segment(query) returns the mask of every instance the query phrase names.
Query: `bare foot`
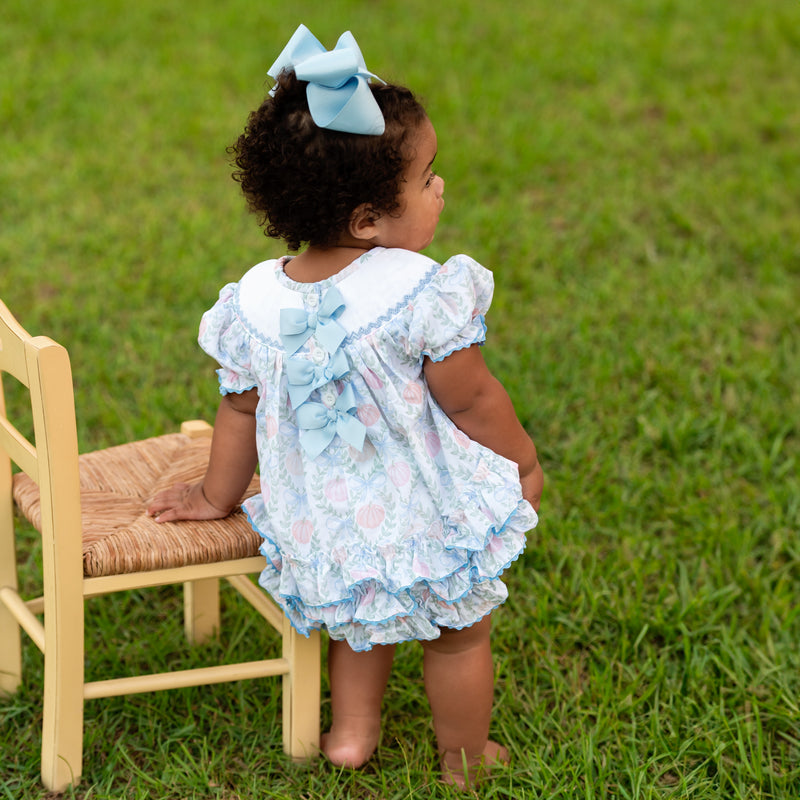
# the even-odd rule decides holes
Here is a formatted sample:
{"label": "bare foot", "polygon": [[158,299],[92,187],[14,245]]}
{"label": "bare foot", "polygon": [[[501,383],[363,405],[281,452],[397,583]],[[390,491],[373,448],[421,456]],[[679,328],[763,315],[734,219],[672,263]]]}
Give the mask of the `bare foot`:
{"label": "bare foot", "polygon": [[367,730],[341,730],[342,726],[321,736],[320,749],[327,759],[336,766],[358,769],[369,761],[376,749],[380,738],[380,723]]}
{"label": "bare foot", "polygon": [[494,766],[507,764],[509,760],[508,749],[496,742],[489,740],[481,753],[475,756],[466,756],[463,751],[445,751],[441,755],[442,781],[462,789],[474,788],[478,783],[489,776]]}

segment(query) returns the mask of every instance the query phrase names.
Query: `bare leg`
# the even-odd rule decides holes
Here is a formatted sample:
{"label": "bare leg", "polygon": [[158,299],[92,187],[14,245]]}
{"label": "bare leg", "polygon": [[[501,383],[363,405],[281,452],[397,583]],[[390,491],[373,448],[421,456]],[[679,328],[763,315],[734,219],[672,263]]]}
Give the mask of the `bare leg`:
{"label": "bare leg", "polygon": [[335,765],[357,768],[366,763],[374,752],[379,742],[381,726],[381,704],[390,673],[395,650],[394,646],[376,646],[370,651],[354,652],[345,641],[330,640],[329,647],[328,666],[331,690],[332,724],[330,731],[321,738],[321,748],[326,757]]}
{"label": "bare leg", "polygon": [[[424,643],[424,674],[426,691],[432,711],[434,729],[441,758],[444,781],[467,788],[477,779],[482,767],[507,760],[508,754],[504,748],[488,739],[493,696],[493,668],[490,644],[490,619],[488,616],[474,625],[461,630],[443,629],[439,639]],[[465,773],[464,760],[468,766]]]}

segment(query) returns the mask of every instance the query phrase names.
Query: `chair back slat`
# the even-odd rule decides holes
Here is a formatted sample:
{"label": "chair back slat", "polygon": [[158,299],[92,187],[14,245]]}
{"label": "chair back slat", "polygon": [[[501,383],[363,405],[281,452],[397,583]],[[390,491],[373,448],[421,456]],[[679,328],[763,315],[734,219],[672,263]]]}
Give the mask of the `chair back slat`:
{"label": "chair back slat", "polygon": [[36,449],[5,417],[0,417],[0,450],[5,451],[12,461],[34,480],[38,485],[39,481],[39,473]]}
{"label": "chair back slat", "polygon": [[[39,373],[38,362],[38,350],[43,345],[56,344],[45,337],[31,337],[17,321],[5,304],[0,300],[0,374],[7,373],[11,375],[28,390],[29,407],[33,415],[36,402],[34,384]],[[39,459],[35,444],[27,437],[9,420],[6,410],[2,384],[0,384],[0,450],[39,485],[40,481]]]}
{"label": "chair back slat", "polygon": [[31,338],[14,317],[4,303],[0,299],[0,370],[9,373],[25,386],[29,388],[30,384],[28,369],[28,361],[25,344]]}
{"label": "chair back slat", "polygon": [[[30,441],[9,421],[4,409],[0,421],[0,449],[37,483],[40,491],[42,532],[46,552],[51,549],[58,561],[80,563],[81,526],[77,436],[71,369],[68,353],[64,347],[46,336],[33,337],[20,325],[5,305],[0,300],[0,371],[11,374],[28,389],[33,423],[34,442]],[[55,535],[56,519],[61,533]]]}
{"label": "chair back slat", "polygon": [[[4,495],[10,490],[11,472],[11,461],[39,483],[39,472],[37,455],[35,445],[17,429],[7,417],[3,383],[0,381],[0,459],[2,459],[2,488]],[[8,373],[30,391],[29,361],[25,345],[31,338],[14,317],[4,303],[0,300],[0,379],[3,373]]]}

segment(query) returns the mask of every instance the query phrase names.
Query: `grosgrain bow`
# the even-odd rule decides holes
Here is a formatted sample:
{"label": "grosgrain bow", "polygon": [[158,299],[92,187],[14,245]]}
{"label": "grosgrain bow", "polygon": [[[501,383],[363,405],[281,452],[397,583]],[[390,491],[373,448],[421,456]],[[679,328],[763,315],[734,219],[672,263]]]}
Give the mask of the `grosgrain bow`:
{"label": "grosgrain bow", "polygon": [[351,385],[347,383],[332,409],[321,403],[307,402],[296,409],[296,415],[300,442],[309,457],[313,459],[326,449],[337,434],[346,442],[361,452],[366,434],[366,427],[355,415],[355,401]]}
{"label": "grosgrain bow", "polygon": [[319,127],[356,134],[379,135],[386,129],[383,115],[369,88],[369,78],[381,79],[368,71],[359,47],[350,30],[342,34],[333,50],[327,51],[305,25],[301,23],[267,73],[275,79],[283,69],[293,69],[298,79],[308,81],[307,100],[313,121]]}
{"label": "grosgrain bow", "polygon": [[349,372],[349,363],[343,350],[337,350],[325,365],[317,365],[308,360],[297,358],[291,358],[286,360],[286,368],[288,379],[288,391],[292,406],[296,409],[305,402],[315,389],[325,385],[331,381],[341,379]]}
{"label": "grosgrain bow", "polygon": [[307,312],[302,309],[286,308],[280,310],[279,327],[280,337],[290,356],[294,353],[315,333],[317,338],[329,353],[334,353],[346,336],[346,331],[335,319],[344,311],[344,301],[337,287],[331,287],[322,298],[317,312]]}

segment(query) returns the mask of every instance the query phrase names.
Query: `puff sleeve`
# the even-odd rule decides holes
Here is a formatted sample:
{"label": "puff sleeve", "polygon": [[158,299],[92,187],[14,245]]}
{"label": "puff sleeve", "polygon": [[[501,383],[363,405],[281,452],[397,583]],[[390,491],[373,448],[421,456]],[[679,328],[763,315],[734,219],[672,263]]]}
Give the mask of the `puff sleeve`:
{"label": "puff sleeve", "polygon": [[236,300],[238,284],[230,282],[220,290],[218,302],[203,315],[200,325],[198,339],[201,348],[219,363],[220,367],[217,371],[221,394],[240,393],[257,387],[258,383],[252,367],[252,344],[250,335],[239,317]]}
{"label": "puff sleeve", "polygon": [[456,255],[446,261],[439,272],[415,300],[409,327],[407,351],[411,357],[421,359],[426,356],[435,361],[441,361],[452,352],[485,342],[486,328],[484,317],[490,305],[493,292],[493,277],[491,273],[467,255]]}

